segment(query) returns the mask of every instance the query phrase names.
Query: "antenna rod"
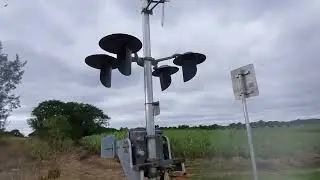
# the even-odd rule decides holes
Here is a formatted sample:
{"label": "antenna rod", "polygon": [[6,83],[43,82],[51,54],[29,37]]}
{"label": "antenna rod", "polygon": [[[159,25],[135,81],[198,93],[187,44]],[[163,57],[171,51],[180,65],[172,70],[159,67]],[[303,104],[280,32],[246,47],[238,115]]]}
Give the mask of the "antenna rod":
{"label": "antenna rod", "polygon": [[165,2],[163,2],[162,6],[162,10],[161,23],[162,28],[164,25],[164,12],[165,6]]}
{"label": "antenna rod", "polygon": [[[148,156],[149,160],[157,159],[156,158],[156,150],[155,131],[155,127],[153,109],[153,96],[152,73],[152,62],[150,61],[144,61],[144,82],[145,102],[145,106],[146,128],[147,134]],[[150,32],[150,25],[149,16],[151,12],[148,8],[149,4],[148,0],[141,0],[142,2],[142,20],[143,42],[143,54],[145,58],[151,58],[151,53]],[[149,172],[149,176],[151,180],[156,180],[156,168],[150,168]]]}

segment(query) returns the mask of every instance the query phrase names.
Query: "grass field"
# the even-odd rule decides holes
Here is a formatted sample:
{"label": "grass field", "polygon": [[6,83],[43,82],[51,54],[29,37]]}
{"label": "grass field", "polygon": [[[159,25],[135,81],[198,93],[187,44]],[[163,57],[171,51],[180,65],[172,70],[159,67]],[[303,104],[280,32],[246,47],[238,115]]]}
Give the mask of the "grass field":
{"label": "grass field", "polygon": [[[219,180],[243,180],[252,179],[247,140],[246,129],[205,130],[197,129],[173,129],[171,130],[165,130],[165,134],[169,137],[173,153],[175,157],[182,157],[189,159],[188,168],[193,176],[191,179],[199,179],[204,180],[208,179]],[[320,156],[320,125],[300,125],[300,126],[288,127],[260,128],[252,129],[254,146],[257,158],[257,162],[260,180],[320,180],[320,159],[314,159]],[[82,139],[82,143],[93,152],[100,153],[100,139],[107,134],[86,137]],[[118,139],[122,139],[126,134],[126,132],[116,132],[115,134]],[[242,160],[234,162],[234,158],[241,158]],[[209,164],[204,162],[210,160]],[[194,162],[200,161],[199,164]]]}
{"label": "grass field", "polygon": [[[222,157],[226,158],[235,157],[249,158],[246,132],[244,129],[208,130],[193,129],[183,130],[184,129],[179,130],[166,130],[165,134],[169,137],[173,153],[176,157],[193,158],[205,158]],[[291,127],[260,128],[252,129],[254,146],[257,157],[264,158],[297,157],[297,158],[306,154],[320,154],[320,126],[304,125]],[[98,153],[100,152],[100,143],[101,137],[108,134],[104,134],[102,135],[97,135],[86,137],[82,139],[83,144],[91,150]],[[121,139],[125,136],[126,132],[116,132],[115,134],[117,138]]]}
{"label": "grass field", "polygon": [[[91,153],[99,153],[100,149],[100,140],[104,135],[89,136],[82,139],[82,143],[85,147],[73,144],[68,141],[64,141],[59,148],[53,148],[49,142],[41,140],[36,137],[32,138],[3,137],[0,141],[0,179],[38,179],[41,177],[49,177],[52,171],[59,171],[61,180],[78,179],[124,179],[122,170],[120,164],[115,160],[109,160],[103,159]],[[190,129],[188,130],[166,130],[165,133],[170,138],[172,147],[175,157],[185,157],[187,161],[186,164],[187,173],[191,176],[190,180],[245,180],[252,179],[250,159],[248,157],[246,131],[242,129],[210,130]],[[259,180],[320,180],[320,126],[312,125],[308,126],[301,126],[277,128],[269,128],[253,129],[254,143],[257,156],[257,163]],[[120,139],[124,138],[126,132],[116,132],[115,135]]]}
{"label": "grass field", "polygon": [[[304,170],[302,171],[297,171],[299,172],[294,171],[278,172],[279,173],[261,172],[259,174],[259,180],[319,180],[320,178],[320,171],[318,170]],[[204,175],[202,174],[196,175],[192,177],[192,180],[248,180],[252,179],[252,176],[250,172],[244,172],[240,173],[227,173],[223,174],[219,173],[212,173],[210,174],[208,173]]]}

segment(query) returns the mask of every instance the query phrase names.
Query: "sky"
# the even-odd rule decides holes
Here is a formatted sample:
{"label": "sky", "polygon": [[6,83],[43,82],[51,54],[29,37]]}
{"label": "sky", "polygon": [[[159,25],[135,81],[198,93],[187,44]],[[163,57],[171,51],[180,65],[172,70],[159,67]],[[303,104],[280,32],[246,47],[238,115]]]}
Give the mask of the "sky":
{"label": "sky", "polygon": [[[183,83],[181,68],[172,78],[173,84],[162,93],[158,77],[153,77],[154,101],[160,101],[161,114],[155,118],[155,123],[162,126],[175,126],[181,124],[197,125],[202,124],[219,124],[224,125],[234,122],[244,122],[241,101],[235,100],[233,93],[230,74],[231,70],[252,63],[255,68],[260,95],[247,99],[250,121],[267,120],[287,121],[299,118],[320,117],[320,98],[319,93],[320,83],[318,79],[320,36],[320,1],[316,0],[301,1],[297,0],[244,0],[240,1],[230,0],[172,0],[166,4],[164,27],[161,27],[161,10],[158,6],[151,18],[151,41],[152,57],[159,58],[190,51],[206,54],[206,62],[198,65],[197,75],[190,81]],[[92,104],[100,108],[111,117],[110,124],[114,128],[145,126],[144,105],[143,68],[133,63],[132,76],[122,76],[117,69],[112,71],[112,88],[105,88],[99,81],[99,71],[91,68],[84,63],[84,58],[91,54],[106,53],[98,45],[98,41],[105,36],[114,33],[125,33],[138,37],[142,42],[142,31],[141,4],[140,0],[51,0],[0,0],[0,39],[3,43],[4,50],[12,59],[17,52],[22,59],[27,61],[25,73],[16,93],[20,95],[21,107],[15,110],[9,118],[9,129],[17,129],[26,134],[32,131],[25,122],[30,116],[31,110],[44,100],[56,99],[64,101],[74,101]],[[172,60],[161,64],[172,64]],[[142,57],[142,49],[138,54]],[[4,7],[7,1],[8,6]]]}

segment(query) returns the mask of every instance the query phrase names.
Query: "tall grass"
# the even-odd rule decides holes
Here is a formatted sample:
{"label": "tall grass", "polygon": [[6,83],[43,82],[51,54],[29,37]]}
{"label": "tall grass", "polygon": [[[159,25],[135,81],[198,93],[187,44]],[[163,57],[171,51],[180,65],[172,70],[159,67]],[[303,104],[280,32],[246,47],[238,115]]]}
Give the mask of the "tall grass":
{"label": "tall grass", "polygon": [[[204,158],[221,157],[228,158],[237,156],[247,158],[249,157],[249,152],[247,142],[247,137],[245,129],[208,130],[194,129],[174,129],[170,130],[165,130],[165,133],[169,138],[171,145],[172,151],[175,157],[194,158]],[[272,158],[296,156],[307,154],[311,154],[320,153],[320,126],[297,126],[293,127],[258,128],[252,130],[254,146],[257,156],[261,158]],[[110,133],[106,134],[89,136],[82,139],[82,143],[92,151],[98,153],[100,152],[100,142],[102,137],[111,134]],[[122,139],[127,132],[116,132],[115,135],[118,139]]]}
{"label": "tall grass", "polygon": [[[231,157],[238,156],[247,158],[249,154],[246,131],[242,129],[240,130],[233,129],[229,130],[170,130],[165,132],[170,138],[172,149],[175,155],[178,156],[193,158],[212,157]],[[308,131],[308,127],[295,127],[291,128],[287,127],[282,128],[269,128],[253,129],[253,139],[255,151],[257,156],[263,158],[274,158],[288,156],[297,156],[301,154],[312,153],[320,153],[320,132],[312,131]]]}
{"label": "tall grass", "polygon": [[[320,178],[320,171],[316,170],[308,171],[310,170],[306,170],[297,172],[293,171],[287,171],[284,173],[261,172],[259,174],[259,180],[319,180]],[[198,174],[194,176],[192,176],[191,180],[245,180],[252,179],[252,177],[251,173],[245,172],[229,173],[225,173],[223,174],[215,172],[216,173],[206,174]]]}
{"label": "tall grass", "polygon": [[28,154],[32,159],[42,161],[40,160],[45,160],[54,159],[57,154],[71,152],[73,147],[73,141],[69,139],[64,140],[59,142],[56,142],[52,144],[52,142],[45,141],[38,138],[29,138],[31,139],[26,139],[21,143],[25,144],[22,146],[25,147]]}

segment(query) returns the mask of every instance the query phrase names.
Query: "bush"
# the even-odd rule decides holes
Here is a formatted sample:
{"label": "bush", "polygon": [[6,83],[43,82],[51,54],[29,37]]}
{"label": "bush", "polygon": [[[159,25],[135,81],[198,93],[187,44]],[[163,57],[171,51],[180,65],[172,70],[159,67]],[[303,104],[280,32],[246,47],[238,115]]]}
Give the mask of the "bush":
{"label": "bush", "polygon": [[51,117],[44,121],[44,127],[48,130],[48,134],[47,134],[49,138],[65,139],[71,137],[71,130],[72,128],[67,118],[67,117],[59,115],[60,116],[55,116]]}
{"label": "bush", "polygon": [[63,116],[54,116],[44,121],[44,126],[47,130],[46,134],[45,139],[49,144],[49,146],[57,151],[64,151],[69,150],[73,143],[71,139],[71,131],[72,127],[69,123],[67,118]]}

